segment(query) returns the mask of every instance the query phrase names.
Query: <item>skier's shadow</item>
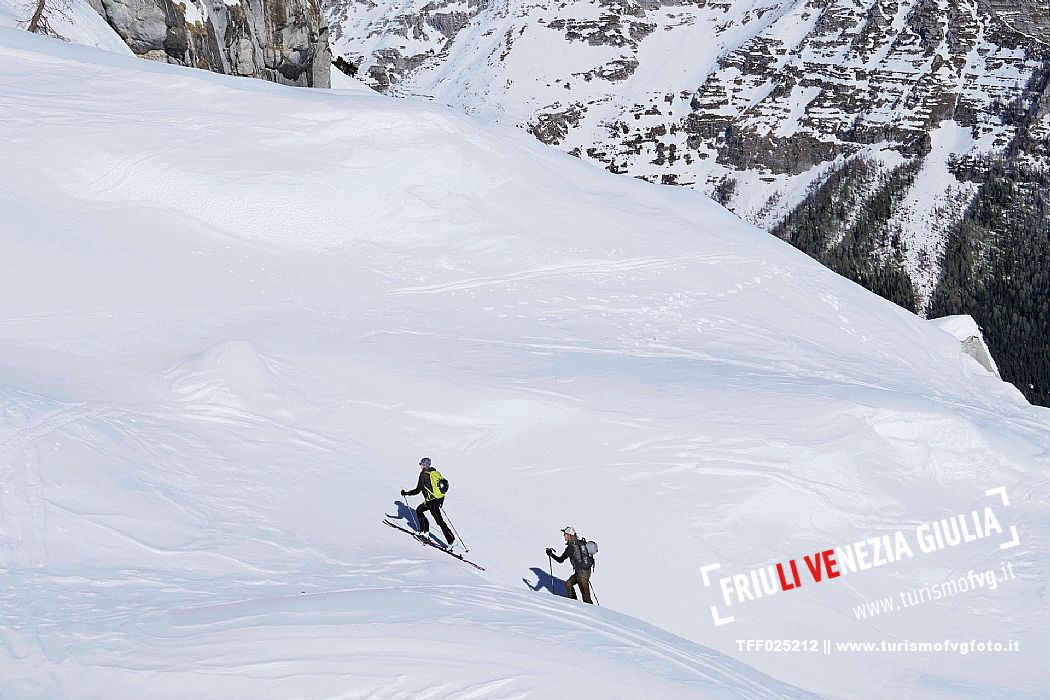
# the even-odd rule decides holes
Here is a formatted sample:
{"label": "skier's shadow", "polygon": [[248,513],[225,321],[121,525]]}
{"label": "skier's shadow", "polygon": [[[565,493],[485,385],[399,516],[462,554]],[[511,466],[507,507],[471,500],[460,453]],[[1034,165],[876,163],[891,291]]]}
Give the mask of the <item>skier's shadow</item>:
{"label": "skier's shadow", "polygon": [[414,529],[418,529],[418,523],[416,519],[416,513],[414,508],[412,508],[404,502],[396,499],[393,503],[398,511],[396,515],[387,514],[387,518],[392,518],[398,520],[404,520],[406,524]]}
{"label": "skier's shadow", "polygon": [[523,581],[531,590],[535,591],[546,590],[557,596],[568,598],[565,588],[565,581],[556,577],[539,567],[533,567],[530,569],[537,578],[536,584],[530,583],[528,579],[523,577]]}

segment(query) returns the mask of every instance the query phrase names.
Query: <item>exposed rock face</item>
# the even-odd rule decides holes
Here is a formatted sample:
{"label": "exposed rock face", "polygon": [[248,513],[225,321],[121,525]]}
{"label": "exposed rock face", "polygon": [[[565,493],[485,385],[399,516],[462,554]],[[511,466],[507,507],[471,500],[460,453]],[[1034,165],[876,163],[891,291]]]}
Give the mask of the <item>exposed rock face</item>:
{"label": "exposed rock face", "polygon": [[295,86],[329,87],[330,52],[328,46],[328,31],[317,0],[179,0],[89,0],[92,4],[137,55],[153,60],[207,69],[222,73],[260,78]]}

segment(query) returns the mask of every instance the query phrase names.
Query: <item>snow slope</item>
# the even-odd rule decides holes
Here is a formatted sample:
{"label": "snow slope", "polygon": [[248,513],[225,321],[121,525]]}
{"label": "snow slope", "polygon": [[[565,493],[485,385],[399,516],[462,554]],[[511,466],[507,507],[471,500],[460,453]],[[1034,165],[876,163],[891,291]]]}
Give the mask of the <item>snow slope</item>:
{"label": "snow slope", "polygon": [[[0,536],[0,697],[552,697],[793,697],[803,691],[861,699],[877,688],[900,697],[1044,697],[1049,683],[1046,589],[1049,417],[963,355],[956,339],[850,283],[694,193],[617,177],[545,148],[522,133],[476,122],[442,108],[357,92],[297,90],[126,58],[0,29],[0,130],[4,155],[0,202]],[[975,508],[998,486],[1007,487],[1023,544],[1005,553],[986,540],[741,606],[734,624],[714,627],[700,568],[714,562],[738,572]],[[410,518],[397,490],[412,485],[422,455],[430,455],[452,483],[447,509],[484,575],[379,524],[381,517]],[[1021,640],[1016,654],[772,654],[741,651],[736,639]],[[595,581],[599,610],[555,598],[544,552],[567,523],[602,544]],[[860,621],[851,607],[941,577],[1006,561],[1018,572],[1008,584]]]}
{"label": "snow slope", "polygon": [[[124,42],[86,0],[62,0],[47,3],[42,18],[46,33],[71,42],[91,46],[123,55],[132,55],[131,51]],[[28,25],[36,6],[34,0],[0,0],[0,27],[24,28]]]}
{"label": "snow slope", "polygon": [[[750,222],[773,231],[817,187],[853,159],[864,159],[885,173],[906,162],[921,169],[884,221],[899,251],[882,250],[884,259],[900,254],[917,293],[919,308],[925,308],[940,275],[939,260],[948,234],[979,187],[965,172],[966,167],[1020,149],[1028,161],[1041,162],[1043,150],[1015,143],[1025,129],[1003,106],[1013,104],[1035,122],[1047,122],[1044,72],[1050,12],[1044,0],[749,0],[719,1],[597,0],[545,3],[522,0],[325,0],[334,53],[358,63],[363,80],[389,94],[434,101],[530,130],[542,141],[613,171],[665,184],[689,186],[715,198]],[[861,179],[854,211],[874,195]]]}

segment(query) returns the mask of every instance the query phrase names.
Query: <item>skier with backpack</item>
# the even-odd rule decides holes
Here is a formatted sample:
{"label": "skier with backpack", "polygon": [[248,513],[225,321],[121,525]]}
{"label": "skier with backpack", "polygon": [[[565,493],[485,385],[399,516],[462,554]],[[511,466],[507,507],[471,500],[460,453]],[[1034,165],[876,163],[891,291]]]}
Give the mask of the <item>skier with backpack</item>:
{"label": "skier with backpack", "polygon": [[421,468],[416,487],[411,490],[400,490],[401,496],[411,496],[423,493],[424,500],[415,510],[420,533],[425,537],[429,531],[429,523],[424,513],[429,510],[439,526],[449,546],[454,543],[455,538],[445,521],[441,511],[448,488],[448,481],[443,478],[440,472],[431,466],[432,462],[429,457],[424,457],[419,464]]}
{"label": "skier with backpack", "polygon": [[590,580],[594,565],[594,556],[597,552],[597,544],[578,537],[574,527],[564,527],[562,531],[567,546],[561,556],[556,554],[554,548],[547,548],[546,552],[548,556],[561,563],[568,558],[574,569],[574,574],[565,581],[565,588],[568,596],[576,601],[577,597],[574,586],[578,585],[584,602],[592,605]]}

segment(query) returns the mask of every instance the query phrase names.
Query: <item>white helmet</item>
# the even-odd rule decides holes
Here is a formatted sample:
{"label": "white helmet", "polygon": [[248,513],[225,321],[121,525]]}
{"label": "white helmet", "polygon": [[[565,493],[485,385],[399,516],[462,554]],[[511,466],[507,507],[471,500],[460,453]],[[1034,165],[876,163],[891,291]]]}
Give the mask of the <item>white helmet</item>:
{"label": "white helmet", "polygon": [[560,530],[565,534],[567,534],[572,536],[576,536],[576,532],[574,528],[570,526],[568,526]]}

